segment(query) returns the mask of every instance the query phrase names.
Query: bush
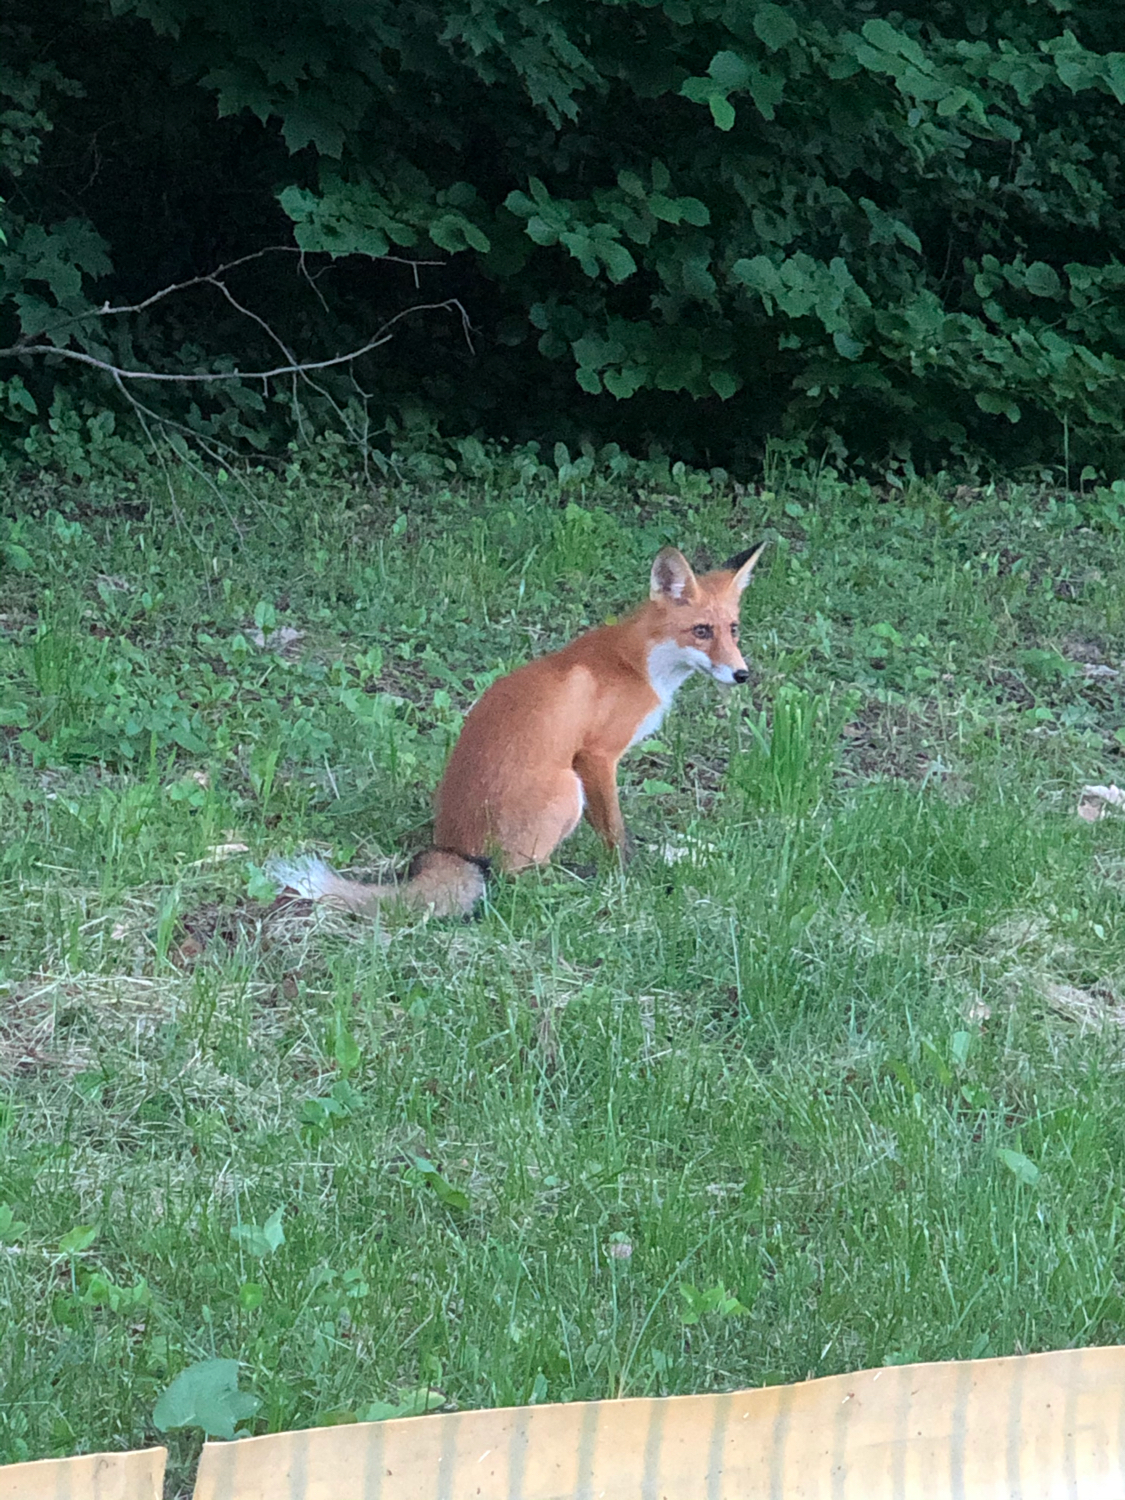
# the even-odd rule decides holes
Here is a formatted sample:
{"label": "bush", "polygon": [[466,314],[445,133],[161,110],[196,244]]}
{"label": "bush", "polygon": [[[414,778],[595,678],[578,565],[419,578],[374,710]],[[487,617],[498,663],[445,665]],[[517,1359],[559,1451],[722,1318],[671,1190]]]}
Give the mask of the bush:
{"label": "bush", "polygon": [[[430,308],[394,325],[394,342],[314,379],[127,389],[148,410],[218,443],[262,445],[331,420],[363,442],[391,413],[438,412],[450,428],[526,437],[603,431],[633,444],[654,436],[689,455],[736,463],[772,432],[869,453],[934,457],[981,450],[1004,462],[1107,460],[1125,433],[1125,277],[1119,147],[1125,78],[1115,5],[1056,1],[995,10],[948,0],[861,17],[840,2],[510,0],[438,7],[382,1],[345,9],[321,0],[63,0],[48,8],[26,0],[4,24],[0,158],[7,180],[0,265],[0,396],[12,431],[44,419],[59,381],[95,414],[112,390],[73,356],[198,373],[267,368],[356,348],[413,303]],[[273,244],[282,250],[125,317],[102,314],[104,300],[133,302]],[[12,356],[21,345],[65,347],[67,360]]]}

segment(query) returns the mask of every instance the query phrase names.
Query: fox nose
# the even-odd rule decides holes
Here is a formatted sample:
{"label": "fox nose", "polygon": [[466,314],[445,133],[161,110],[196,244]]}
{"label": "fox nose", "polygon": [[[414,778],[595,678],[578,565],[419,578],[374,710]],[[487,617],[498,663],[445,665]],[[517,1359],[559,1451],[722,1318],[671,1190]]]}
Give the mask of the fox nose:
{"label": "fox nose", "polygon": [[738,669],[733,672],[733,680],[735,684],[744,684],[748,681],[749,673],[747,669]]}

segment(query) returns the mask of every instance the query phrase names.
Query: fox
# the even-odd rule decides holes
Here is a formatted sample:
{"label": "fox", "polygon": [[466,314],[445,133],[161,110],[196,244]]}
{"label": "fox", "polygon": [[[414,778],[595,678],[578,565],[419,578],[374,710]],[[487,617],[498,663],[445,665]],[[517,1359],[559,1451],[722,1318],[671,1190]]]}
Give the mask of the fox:
{"label": "fox", "polygon": [[657,732],[681,684],[698,671],[725,685],[746,684],[750,673],[738,646],[740,601],[766,542],[730,558],[721,568],[698,576],[676,547],[663,547],[651,566],[649,599],[625,619],[587,631],[555,652],[533,660],[494,682],[469,711],[437,791],[433,846],[415,858],[404,883],[374,884],[347,880],[316,857],[271,862],[266,869],[281,887],[358,915],[371,914],[389,900],[439,916],[470,915],[484,894],[487,873],[494,862],[508,875],[545,863],[585,816],[609,850],[626,859],[629,845],[618,797],[617,768],[624,751]]}

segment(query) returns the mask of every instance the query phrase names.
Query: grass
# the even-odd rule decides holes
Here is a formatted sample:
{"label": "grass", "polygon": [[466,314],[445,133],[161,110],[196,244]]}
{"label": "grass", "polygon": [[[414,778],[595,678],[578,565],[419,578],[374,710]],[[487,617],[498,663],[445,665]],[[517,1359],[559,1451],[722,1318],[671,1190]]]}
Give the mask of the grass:
{"label": "grass", "polygon": [[[1075,817],[1081,784],[1118,780],[1125,709],[1125,548],[1112,493],[975,492],[917,485],[894,498],[786,472],[754,491],[616,459],[563,486],[555,471],[474,451],[456,474],[436,465],[363,492],[312,467],[210,488],[183,473],[136,488],[9,480],[10,533],[28,566],[6,576],[0,653],[6,745],[0,804],[0,1206],[0,1460],[162,1441],[152,1413],[173,1376],[212,1356],[234,1359],[259,1432],[445,1402],[462,1407],[730,1388],[905,1360],[955,1358],[1121,1340],[1125,835],[1120,820]],[[765,533],[775,540],[743,611],[756,688],[740,696],[689,684],[662,733],[624,763],[622,801],[641,850],[630,870],[582,878],[563,867],[494,885],[479,922],[364,925],[272,903],[259,871],[267,855],[314,846],[345,865],[378,869],[425,843],[429,797],[464,710],[493,675],[642,597],[651,556],[668,539],[717,561]],[[171,1432],[170,1492],[187,1484],[202,1436],[194,1426]],[[599,860],[584,830],[563,860]]]}

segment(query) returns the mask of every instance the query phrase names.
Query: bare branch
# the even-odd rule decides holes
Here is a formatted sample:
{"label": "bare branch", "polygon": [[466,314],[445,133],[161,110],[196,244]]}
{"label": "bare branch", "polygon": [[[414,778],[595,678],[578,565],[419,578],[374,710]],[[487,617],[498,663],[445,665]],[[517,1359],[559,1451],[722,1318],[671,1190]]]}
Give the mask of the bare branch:
{"label": "bare branch", "polygon": [[[97,312],[99,316],[119,315],[143,311],[169,295],[203,284],[218,284],[216,279],[230,271],[270,254],[296,254],[303,263],[308,252],[296,246],[270,246],[219,266],[210,272],[164,288],[138,303],[130,305],[112,306],[107,302]],[[447,263],[440,260],[415,260],[410,258],[387,255],[373,258],[390,263],[406,265],[414,269],[417,284],[416,268],[420,266],[439,267]]]}
{"label": "bare branch", "polygon": [[[236,299],[224,282],[214,277],[206,278],[217,288],[236,311],[253,321],[280,350],[283,356],[295,365],[296,357],[279,336],[262,317],[244,306]],[[296,373],[294,368],[290,373]]]}
{"label": "bare branch", "polygon": [[[330,406],[342,428],[363,454],[364,472],[371,483],[370,418],[367,409],[369,399],[355,377],[356,361],[392,340],[397,324],[414,314],[434,311],[458,313],[468,349],[473,350],[471,323],[466,309],[457,298],[408,306],[387,320],[368,340],[353,350],[320,360],[301,360],[265,318],[241,302],[222,278],[228,273],[273,252],[298,255],[297,270],[327,313],[329,307],[316,283],[329,267],[324,266],[314,278],[303,251],[296,247],[276,246],[228,262],[213,271],[167,287],[134,304],[93,309],[26,337],[0,351],[0,357],[54,357],[80,363],[106,373],[132,410],[165,471],[175,511],[175,496],[165,454],[156,439],[158,433],[171,443],[178,455],[195,468],[185,451],[184,440],[243,483],[233,464],[235,450],[216,438],[208,441],[196,430],[148,407],[134,393],[137,381],[195,385],[237,381],[261,381],[268,394],[268,382],[286,377],[291,381],[293,415],[299,431],[304,432],[304,418],[297,391],[301,382]],[[56,342],[60,334],[69,339],[73,329],[102,318],[141,313],[175,293],[201,287],[213,287],[234,311],[251,321],[280,352],[284,362],[266,369],[174,373],[163,371],[126,369],[96,355]],[[328,388],[313,378],[316,373],[349,365],[351,381],[362,401],[362,421],[355,422],[350,407],[343,407]],[[444,265],[443,261],[414,261],[388,255],[384,259],[411,267],[417,288],[419,266]],[[202,470],[198,471],[213,489],[213,483]],[[225,509],[224,496],[216,493]]]}
{"label": "bare branch", "polygon": [[[219,266],[212,271],[166,287],[135,304],[113,306],[107,301],[103,306],[64,320],[43,331],[45,336],[53,338],[64,331],[87,322],[94,317],[107,317],[138,313],[146,310],[171,295],[203,285],[223,286],[218,279],[228,272],[272,254],[296,255],[303,275],[311,287],[313,283],[305,263],[307,254],[329,252],[308,252],[297,246],[276,245],[265,247]],[[406,257],[388,255],[373,258],[392,264],[404,265],[411,268],[416,290],[419,286],[418,267],[443,267],[448,263],[440,260],[416,260]],[[327,264],[322,270],[326,271],[331,267]],[[1,355],[11,351],[0,351]]]}
{"label": "bare branch", "polygon": [[[211,383],[242,380],[266,381],[286,375],[304,374],[350,364],[391,340],[393,327],[405,318],[421,312],[458,310],[468,346],[472,349],[470,320],[462,303],[455,298],[438,303],[416,304],[397,313],[384,324],[373,337],[357,349],[324,360],[296,362],[289,356],[289,363],[264,370],[190,373],[176,373],[130,370],[119,367],[81,351],[42,343],[20,342],[0,350],[0,357],[51,356],[76,361],[101,370],[120,380],[142,380],[170,383]],[[235,307],[261,324],[261,319],[238,304],[223,284],[212,277],[200,277],[152,297],[137,308],[147,306],[169,291],[210,281],[222,290]],[[127,312],[134,308],[105,309],[109,312]],[[267,328],[276,343],[282,342]]]}
{"label": "bare branch", "polygon": [[[325,271],[322,270],[314,277],[306,262],[305,252],[301,251],[298,266],[299,273],[318,300],[325,314],[330,316],[330,310],[327,302],[317,283]],[[417,271],[415,271],[414,278],[417,290]]]}

